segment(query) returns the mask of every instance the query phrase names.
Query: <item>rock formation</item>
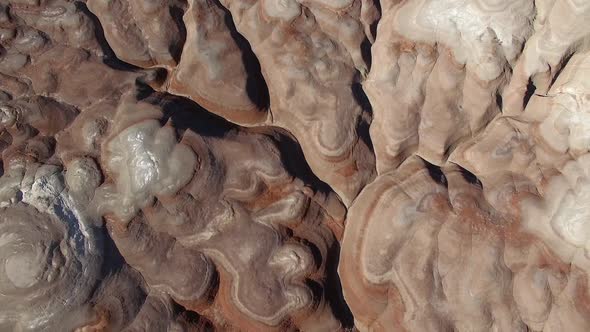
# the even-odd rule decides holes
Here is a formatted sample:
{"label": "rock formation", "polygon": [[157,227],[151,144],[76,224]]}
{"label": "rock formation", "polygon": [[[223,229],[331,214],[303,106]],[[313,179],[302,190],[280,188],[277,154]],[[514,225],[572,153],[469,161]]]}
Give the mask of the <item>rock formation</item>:
{"label": "rock formation", "polygon": [[0,0],[0,331],[590,331],[590,13],[589,0]]}

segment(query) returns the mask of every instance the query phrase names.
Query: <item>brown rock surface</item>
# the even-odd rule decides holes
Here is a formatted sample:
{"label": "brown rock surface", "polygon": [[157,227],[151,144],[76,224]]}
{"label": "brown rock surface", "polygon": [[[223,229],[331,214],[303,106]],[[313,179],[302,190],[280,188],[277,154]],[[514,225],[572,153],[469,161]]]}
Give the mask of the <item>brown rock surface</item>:
{"label": "brown rock surface", "polygon": [[590,331],[590,24],[590,0],[571,0],[0,0],[0,331]]}

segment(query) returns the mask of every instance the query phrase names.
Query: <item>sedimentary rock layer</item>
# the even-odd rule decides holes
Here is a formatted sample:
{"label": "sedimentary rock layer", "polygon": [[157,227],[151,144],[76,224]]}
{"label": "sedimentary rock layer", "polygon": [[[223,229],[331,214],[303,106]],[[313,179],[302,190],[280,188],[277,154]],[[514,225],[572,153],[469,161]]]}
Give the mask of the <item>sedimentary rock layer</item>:
{"label": "sedimentary rock layer", "polygon": [[0,0],[0,331],[589,331],[590,325],[590,4],[589,0],[103,0]]}

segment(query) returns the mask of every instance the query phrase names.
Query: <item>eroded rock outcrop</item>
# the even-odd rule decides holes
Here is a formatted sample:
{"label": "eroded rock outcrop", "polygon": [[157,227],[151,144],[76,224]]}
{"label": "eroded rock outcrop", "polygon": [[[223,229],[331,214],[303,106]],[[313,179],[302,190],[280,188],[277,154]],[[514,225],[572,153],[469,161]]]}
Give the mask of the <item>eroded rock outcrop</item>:
{"label": "eroded rock outcrop", "polygon": [[[321,288],[329,251],[336,241],[335,233],[341,233],[344,208],[335,196],[318,193],[286,170],[272,132],[268,134],[244,131],[236,128],[219,137],[212,137],[197,129],[187,128],[178,141],[175,136],[174,124],[179,110],[172,110],[167,124],[162,127],[159,121],[164,115],[159,109],[146,103],[120,105],[113,122],[114,126],[103,146],[102,160],[108,180],[96,192],[92,204],[98,215],[106,215],[111,236],[126,261],[141,273],[152,288],[168,294],[181,305],[208,316],[218,326],[238,325],[248,329],[262,329],[282,324],[309,325],[312,318],[321,320],[326,328],[333,329],[339,325],[319,287],[314,294],[306,283],[311,282]],[[311,248],[317,251],[314,258]]]}
{"label": "eroded rock outcrop", "polygon": [[[427,89],[422,90],[400,85],[396,88],[401,95],[422,98],[413,116],[419,131],[408,128],[407,136],[387,125],[408,117],[398,116],[395,108],[376,109],[374,126],[371,130],[372,138],[399,137],[403,139],[375,140],[378,169],[382,174],[364,190],[349,211],[340,266],[345,296],[361,330],[401,330],[520,331],[588,330],[588,255],[586,187],[588,177],[587,102],[588,49],[583,28],[575,28],[555,44],[550,41],[562,32],[557,27],[549,33],[552,17],[583,19],[586,14],[584,2],[566,1],[548,7],[531,7],[529,2],[505,2],[512,9],[499,11],[499,15],[513,15],[520,8],[536,9],[538,15],[530,27],[519,32],[532,31],[522,54],[516,53],[499,67],[507,75],[479,100],[493,105],[497,114],[478,132],[473,130],[457,142],[440,148],[437,158],[424,145],[445,143],[446,139],[433,140],[428,137],[439,128],[444,135],[455,135],[466,126],[455,116],[446,117],[446,121],[430,121],[435,127],[420,135],[426,113],[442,107],[464,114],[475,109],[474,104],[457,107],[457,85],[431,84],[431,80],[452,83],[446,71],[443,81],[435,68],[449,59],[459,64],[463,61],[454,49],[457,38],[450,42],[439,36],[438,54],[426,46],[412,46],[396,32],[393,36],[398,65],[391,71],[413,83],[422,82]],[[387,95],[381,86],[369,79],[365,82],[369,96],[380,103]],[[427,74],[419,51],[425,47],[434,55]],[[464,75],[482,74],[481,60],[471,67],[467,58]],[[453,102],[437,102],[434,107],[426,107],[429,92]],[[378,36],[373,57],[388,56],[391,52],[378,53],[379,37],[387,35],[388,30]],[[390,8],[397,15],[410,6],[409,2]],[[412,13],[427,11],[435,3],[425,2]],[[464,92],[475,84],[463,85],[463,98],[472,98],[478,94]],[[550,66],[528,70],[536,59]],[[413,72],[401,63],[404,58],[417,65]],[[424,43],[420,31],[406,37]],[[451,54],[440,54],[441,45],[451,49]],[[500,35],[491,41],[505,46]],[[485,11],[485,17],[493,17],[495,11]],[[424,15],[417,14],[417,22],[424,22]],[[411,108],[400,106],[401,112],[409,112]],[[393,26],[405,20],[397,17]],[[514,76],[505,70],[514,67]],[[501,104],[501,95],[509,102]],[[459,20],[468,18],[451,16]]]}
{"label": "eroded rock outcrop", "polygon": [[[3,328],[30,330],[61,328],[67,330],[142,330],[157,323],[161,330],[204,330],[215,328],[277,330],[284,328],[340,329],[343,323],[334,309],[343,300],[328,298],[324,282],[337,280],[334,263],[346,211],[339,198],[311,172],[289,133],[274,128],[246,130],[207,113],[200,106],[188,100],[152,91],[162,85],[160,71],[129,66],[120,59],[141,67],[172,66],[162,45],[176,42],[155,40],[154,27],[143,27],[144,39],[138,37],[137,45],[148,43],[149,62],[133,63],[132,56],[140,54],[124,44],[131,31],[105,31],[106,40],[101,40],[102,26],[96,25],[115,14],[97,10],[98,3],[89,3],[90,10],[97,11],[98,22],[81,2],[48,1],[36,3],[11,3],[2,8],[9,33],[3,45],[1,147],[3,164],[0,191],[1,227],[6,228],[2,250],[3,286],[6,291],[1,323]],[[68,18],[83,22],[86,43],[51,36],[52,29],[61,29]],[[46,15],[53,13],[40,31],[39,21],[29,20],[27,15]],[[153,21],[137,14],[135,25],[141,26]],[[111,11],[125,4],[112,2]],[[176,5],[163,3],[158,9]],[[115,59],[106,42],[114,49]]]}
{"label": "eroded rock outcrop", "polygon": [[586,0],[412,0],[400,1],[344,0],[0,0],[0,321],[2,331],[476,331],[590,331],[590,78],[590,3]]}
{"label": "eroded rock outcrop", "polygon": [[[72,175],[73,170],[66,170],[54,153],[56,144],[54,135],[64,129],[77,116],[77,109],[48,98],[36,96],[1,103],[3,144],[1,148],[4,174],[0,178],[0,227],[2,231],[0,243],[0,284],[3,301],[0,310],[0,327],[5,330],[35,331],[42,330],[73,330],[96,320],[102,315],[110,317],[108,326],[113,329],[120,329],[129,323],[139,309],[145,296],[141,290],[143,281],[126,270],[122,262],[116,260],[101,228],[97,226],[100,220],[86,212],[87,196],[83,195],[94,191],[100,183],[100,178],[93,178],[84,174],[83,182],[76,180],[77,175]],[[128,303],[115,307],[107,299],[113,296],[128,298]],[[95,163],[85,167],[100,174]]]}
{"label": "eroded rock outcrop", "polygon": [[162,0],[150,1],[135,1],[121,0],[109,1],[91,0],[86,2],[89,8],[99,19],[104,30],[104,36],[119,59],[140,67],[165,66],[173,66],[177,64],[179,54],[184,41],[182,26],[177,22],[178,16],[183,10],[184,5],[182,1],[167,1]]}
{"label": "eroded rock outcrop", "polygon": [[564,257],[548,241],[532,232],[529,227],[540,229],[547,227],[542,220],[529,217],[522,219],[519,207],[527,196],[538,196],[534,186],[510,177],[494,188],[486,188],[469,172],[457,166],[449,166],[441,169],[414,156],[402,164],[398,170],[381,176],[363,192],[349,213],[349,223],[344,236],[340,272],[347,301],[355,315],[357,326],[364,330],[407,330],[524,331],[528,329],[548,331],[561,330],[583,331],[588,328],[587,285],[587,264],[576,264],[574,256]]}
{"label": "eroded rock outcrop", "polygon": [[[160,89],[191,98],[200,103],[209,110],[239,124],[248,125],[275,125],[289,130],[298,140],[314,173],[333,188],[348,205],[365,184],[372,179],[374,159],[367,139],[368,115],[359,90],[359,80],[368,70],[367,59],[362,57],[373,37],[370,28],[379,15],[372,1],[348,1],[332,4],[309,2],[246,1],[236,2],[195,0],[189,2],[183,17],[186,31],[186,40],[179,65],[170,69],[170,78]],[[107,39],[113,39],[115,52],[121,59],[144,68],[153,65],[132,59],[127,54],[147,54],[152,42],[147,34],[158,24],[165,31],[174,27],[167,14],[161,14],[159,21],[145,19],[143,14],[127,14],[131,6],[125,1],[115,1],[99,5],[100,1],[91,1],[88,6],[101,19]],[[173,43],[167,32],[156,37],[157,42],[168,45]],[[172,2],[157,1],[159,10],[168,12]],[[115,19],[116,15],[134,18],[134,24],[127,24],[124,19]],[[134,50],[128,45],[137,45],[138,50]],[[146,37],[136,36],[145,31]],[[121,52],[116,49],[120,44]]]}
{"label": "eroded rock outcrop", "polygon": [[363,122],[367,121],[361,104],[353,91],[360,75],[366,73],[368,67],[362,55],[362,44],[372,38],[368,26],[372,24],[371,16],[362,14],[373,12],[374,3],[367,1],[338,1],[333,3],[286,1],[222,1],[232,14],[238,31],[251,43],[252,49],[258,58],[269,89],[272,123],[287,129],[297,138],[313,171],[342,197],[346,204],[350,203],[363,186],[371,179],[373,159],[367,141],[363,140]]}

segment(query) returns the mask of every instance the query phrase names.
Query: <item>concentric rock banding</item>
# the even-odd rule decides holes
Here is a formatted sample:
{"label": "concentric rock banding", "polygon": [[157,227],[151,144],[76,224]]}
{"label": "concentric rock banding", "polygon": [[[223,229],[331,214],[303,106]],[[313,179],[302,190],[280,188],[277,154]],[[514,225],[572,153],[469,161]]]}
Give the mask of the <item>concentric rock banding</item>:
{"label": "concentric rock banding", "polygon": [[5,331],[268,331],[590,331],[590,221],[590,80],[589,2],[585,0],[436,0],[379,1],[366,0],[5,0],[0,3],[0,319],[0,330]]}
{"label": "concentric rock banding", "polygon": [[[161,128],[157,120],[164,115],[157,107],[144,103],[120,106],[115,117],[115,127],[104,145],[105,169],[108,179],[97,191],[91,204],[99,215],[106,215],[111,235],[126,261],[142,274],[151,288],[167,294],[180,304],[201,313],[221,325],[251,320],[246,326],[266,329],[292,320],[289,324],[304,325],[308,319],[298,319],[298,312],[313,310],[332,328],[339,326],[321,293],[315,295],[306,285],[307,279],[321,285],[320,275],[324,272],[328,249],[336,240],[329,227],[342,227],[337,202],[328,211],[321,205],[323,201],[336,199],[318,194],[284,169],[279,151],[272,137],[236,128],[224,136],[218,138],[200,134],[198,129],[186,129],[178,142],[174,136],[174,113],[169,124]],[[307,243],[320,252],[318,257],[314,258]],[[170,272],[162,275],[162,268]],[[118,150],[130,148],[133,152]]]}
{"label": "concentric rock banding", "polygon": [[[578,279],[585,267],[568,264],[545,240],[530,233],[518,218],[494,207],[494,203],[485,197],[498,195],[493,192],[483,192],[480,182],[473,182],[470,174],[459,167],[450,166],[441,170],[420,159],[410,158],[395,172],[382,175],[362,193],[349,213],[349,220],[364,221],[349,225],[344,236],[340,269],[346,298],[354,313],[357,326],[364,330],[389,330],[393,328],[405,330],[462,330],[485,331],[491,329],[518,331],[529,327],[541,330],[543,326],[558,326],[572,330],[582,330],[587,327],[586,310],[582,299],[567,288],[585,287],[587,281]],[[517,192],[510,190],[506,199],[509,203],[518,201],[518,195],[527,195],[526,186]],[[563,303],[571,303],[567,309],[563,308]]]}

